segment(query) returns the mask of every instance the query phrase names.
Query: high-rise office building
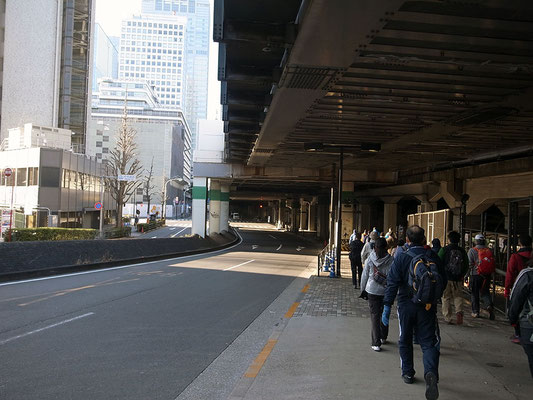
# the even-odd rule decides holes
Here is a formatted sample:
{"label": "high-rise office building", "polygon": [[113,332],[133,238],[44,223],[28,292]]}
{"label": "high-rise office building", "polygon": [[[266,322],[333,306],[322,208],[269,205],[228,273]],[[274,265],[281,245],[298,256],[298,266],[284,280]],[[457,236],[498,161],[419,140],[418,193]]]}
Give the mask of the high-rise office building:
{"label": "high-rise office building", "polygon": [[39,125],[73,130],[72,143],[73,149],[78,152],[85,152],[85,139],[90,97],[91,43],[95,0],[34,0],[32,1],[7,1],[4,15],[5,25],[2,90],[3,96],[1,116],[1,136],[5,139],[8,130],[31,122]]}
{"label": "high-rise office building", "polygon": [[98,90],[98,80],[105,78],[109,78],[118,79],[118,51],[116,43],[118,38],[109,37],[99,23],[95,24],[93,43],[94,41],[92,84],[92,91],[94,92]]}
{"label": "high-rise office building", "polygon": [[[110,80],[102,79],[99,83],[99,90],[93,95],[92,110],[92,116],[89,124],[87,146],[87,154],[95,157],[100,160],[108,159],[116,143],[116,135],[121,125],[125,104],[127,108],[129,126],[136,130],[135,142],[138,148],[138,157],[144,169],[142,176],[153,166],[153,180],[150,184],[154,186],[152,204],[163,203],[162,194],[165,181],[170,178],[181,178],[185,183],[190,184],[192,179],[191,133],[182,111],[178,109],[165,107],[161,104],[155,92],[151,86],[147,85],[144,79],[136,81],[130,80]],[[178,187],[169,182],[167,188],[167,204],[171,204],[174,197],[179,197],[181,201],[189,194],[183,193],[183,187]],[[141,187],[135,194],[136,201],[142,203],[145,190]]]}
{"label": "high-rise office building", "polygon": [[142,14],[173,15],[187,17],[187,23],[185,39],[185,75],[184,80],[185,88],[183,110],[190,123],[193,136],[193,149],[196,142],[196,132],[198,119],[207,119],[208,89],[209,45],[210,17],[210,0],[142,0]]}
{"label": "high-rise office building", "polygon": [[176,109],[182,108],[184,83],[183,82],[184,72],[183,67],[185,26],[187,21],[184,17],[170,16],[146,16],[142,15],[123,20],[121,32],[119,56],[119,78],[125,80],[146,81],[149,85],[154,87],[155,92],[162,105]]}

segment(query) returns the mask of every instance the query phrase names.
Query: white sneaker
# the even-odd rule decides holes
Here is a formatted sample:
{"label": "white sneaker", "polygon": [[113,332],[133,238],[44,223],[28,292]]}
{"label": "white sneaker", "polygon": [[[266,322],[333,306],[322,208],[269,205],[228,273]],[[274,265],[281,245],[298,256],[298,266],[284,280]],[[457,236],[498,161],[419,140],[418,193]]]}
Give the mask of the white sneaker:
{"label": "white sneaker", "polygon": [[381,351],[381,347],[379,346],[372,346],[372,350],[377,351],[375,352],[379,352]]}

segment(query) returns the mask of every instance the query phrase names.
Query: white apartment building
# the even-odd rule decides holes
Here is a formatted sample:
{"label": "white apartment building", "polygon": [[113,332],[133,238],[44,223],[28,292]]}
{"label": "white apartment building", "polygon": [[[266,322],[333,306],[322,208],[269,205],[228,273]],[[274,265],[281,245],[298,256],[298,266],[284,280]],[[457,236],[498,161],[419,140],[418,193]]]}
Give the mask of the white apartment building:
{"label": "white apartment building", "polygon": [[[162,195],[164,182],[170,178],[183,179],[184,183],[168,182],[166,204],[173,205],[177,197],[182,205],[186,199],[185,184],[191,183],[192,166],[191,135],[189,127],[181,110],[162,107],[153,88],[141,81],[114,80],[104,79],[99,82],[99,92],[93,94],[92,117],[89,124],[87,147],[87,154],[102,160],[107,159],[116,142],[116,134],[120,127],[126,103],[129,126],[136,130],[136,142],[138,150],[138,158],[144,169],[141,179],[146,176],[153,162],[152,196],[150,203],[154,206],[163,203]],[[147,203],[144,184],[133,195],[128,203],[138,205]],[[171,210],[167,215],[173,215]]]}
{"label": "white apartment building", "polygon": [[183,105],[184,85],[184,57],[185,35],[187,19],[183,17],[173,16],[150,16],[142,15],[123,20],[122,24],[119,53],[119,79],[124,80],[146,81],[149,85],[154,87],[155,92],[162,106],[181,109]]}
{"label": "white apartment building", "polygon": [[[98,229],[100,211],[95,208],[95,203],[100,201],[101,179],[103,172],[102,164],[93,157],[72,152],[72,131],[64,129],[40,126],[29,123],[21,127],[10,129],[8,141],[4,141],[4,147],[0,152],[0,209],[6,212],[10,209],[16,211],[16,227],[54,226]],[[103,200],[106,222],[111,224],[116,213],[116,203],[106,191]],[[11,169],[10,177],[5,175],[5,169]],[[2,225],[6,222],[2,218]]]}

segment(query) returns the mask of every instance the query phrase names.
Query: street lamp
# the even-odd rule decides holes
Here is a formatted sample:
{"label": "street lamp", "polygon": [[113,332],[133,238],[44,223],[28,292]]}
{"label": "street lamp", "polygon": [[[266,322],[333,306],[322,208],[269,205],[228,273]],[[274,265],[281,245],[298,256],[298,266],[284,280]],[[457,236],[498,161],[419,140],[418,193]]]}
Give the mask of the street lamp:
{"label": "street lamp", "polygon": [[326,144],[322,142],[310,142],[308,143],[304,143],[304,150],[310,152],[318,152],[328,150],[332,150],[339,153],[338,190],[336,216],[336,223],[337,227],[336,238],[337,247],[336,245],[336,276],[341,277],[341,252],[342,248],[341,244],[342,236],[342,193],[344,150],[357,150],[371,152],[379,152],[381,149],[381,143],[362,143],[358,145],[330,144]]}

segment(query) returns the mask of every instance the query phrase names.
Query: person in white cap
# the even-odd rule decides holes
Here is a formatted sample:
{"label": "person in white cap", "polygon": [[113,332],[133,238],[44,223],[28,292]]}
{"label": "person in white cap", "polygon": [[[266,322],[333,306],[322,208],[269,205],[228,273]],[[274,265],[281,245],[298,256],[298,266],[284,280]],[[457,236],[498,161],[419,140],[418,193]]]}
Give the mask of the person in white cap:
{"label": "person in white cap", "polygon": [[489,319],[494,320],[495,318],[494,309],[490,292],[490,284],[492,275],[495,271],[495,260],[492,251],[486,246],[485,237],[481,234],[475,235],[475,247],[471,248],[468,253],[468,257],[470,268],[469,284],[471,292],[472,317],[477,318],[480,316],[480,298],[489,313]]}

